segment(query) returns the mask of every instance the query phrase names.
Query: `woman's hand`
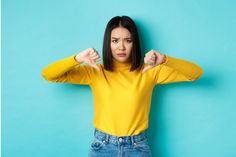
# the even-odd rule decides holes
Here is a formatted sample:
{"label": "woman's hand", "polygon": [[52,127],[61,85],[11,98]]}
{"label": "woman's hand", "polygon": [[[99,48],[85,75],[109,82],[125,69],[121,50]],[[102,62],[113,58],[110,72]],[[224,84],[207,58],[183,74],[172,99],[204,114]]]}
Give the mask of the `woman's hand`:
{"label": "woman's hand", "polygon": [[75,60],[81,64],[83,63],[87,63],[90,66],[94,68],[100,72],[100,70],[98,66],[97,66],[95,62],[99,60],[100,57],[96,50],[93,48],[89,48],[79,53],[75,56]]}
{"label": "woman's hand", "polygon": [[153,50],[150,51],[145,54],[144,63],[148,64],[149,65],[145,67],[142,72],[143,73],[152,68],[156,66],[165,62],[166,58],[166,56],[165,55],[160,53],[160,52]]}

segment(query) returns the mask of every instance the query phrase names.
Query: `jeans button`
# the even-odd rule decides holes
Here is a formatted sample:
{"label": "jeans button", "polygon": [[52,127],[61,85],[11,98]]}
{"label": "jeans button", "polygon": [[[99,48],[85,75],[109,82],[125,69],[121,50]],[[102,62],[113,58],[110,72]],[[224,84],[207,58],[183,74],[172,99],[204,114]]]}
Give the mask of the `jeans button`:
{"label": "jeans button", "polygon": [[118,139],[119,142],[122,142],[122,138],[120,136]]}

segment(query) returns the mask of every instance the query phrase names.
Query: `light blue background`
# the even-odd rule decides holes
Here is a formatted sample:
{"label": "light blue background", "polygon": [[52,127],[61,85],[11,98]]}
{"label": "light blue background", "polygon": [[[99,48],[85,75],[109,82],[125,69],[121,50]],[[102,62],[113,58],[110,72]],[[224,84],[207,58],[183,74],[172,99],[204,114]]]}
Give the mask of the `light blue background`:
{"label": "light blue background", "polygon": [[129,1],[125,0],[114,1],[106,0],[101,1],[83,0],[58,1],[54,0],[2,0],[3,35],[2,74],[2,143],[2,157],[86,157],[92,140],[94,128],[92,124],[93,114],[92,93],[88,86],[57,83],[50,83],[41,78],[41,72],[44,67],[53,62],[70,56],[87,48],[94,47],[102,56],[102,44],[105,27],[110,18],[117,15],[127,15],[134,19],[140,32],[143,54],[149,50],[154,49],[171,56],[188,60],[199,64],[204,70],[204,75],[200,80],[190,83],[181,83],[157,86],[153,93],[148,135],[154,157],[236,157],[236,123],[235,86],[236,72],[235,68],[236,46],[235,42],[236,30],[236,14],[235,9],[236,1],[230,0],[152,0]]}

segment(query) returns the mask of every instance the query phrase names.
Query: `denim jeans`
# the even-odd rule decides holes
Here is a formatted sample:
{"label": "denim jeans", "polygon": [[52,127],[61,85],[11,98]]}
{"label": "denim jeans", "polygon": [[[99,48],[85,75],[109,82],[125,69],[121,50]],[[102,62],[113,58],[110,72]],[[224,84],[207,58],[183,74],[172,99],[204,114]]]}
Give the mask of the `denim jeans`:
{"label": "denim jeans", "polygon": [[95,129],[94,134],[94,139],[91,145],[90,151],[89,153],[89,157],[151,157],[151,151],[146,134],[146,130],[142,132],[137,135],[131,136],[114,136],[101,131]]}

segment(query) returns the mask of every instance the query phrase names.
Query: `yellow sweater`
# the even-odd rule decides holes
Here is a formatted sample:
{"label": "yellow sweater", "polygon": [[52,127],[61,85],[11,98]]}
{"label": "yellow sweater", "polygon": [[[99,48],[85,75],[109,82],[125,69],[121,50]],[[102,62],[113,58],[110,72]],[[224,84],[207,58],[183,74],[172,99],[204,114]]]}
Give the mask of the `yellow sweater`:
{"label": "yellow sweater", "polygon": [[131,64],[117,62],[117,61],[113,59],[115,67],[115,70],[112,72],[105,70],[103,64],[98,64],[101,71],[99,73],[96,69],[84,64],[80,64],[75,60],[74,55],[50,64],[41,72],[42,76],[47,80],[51,82],[62,82],[76,84],[84,84],[89,85],[93,93],[94,109],[94,118],[93,123],[95,128],[97,129],[116,136],[128,136],[137,134],[148,128],[149,115],[152,93],[154,86],[158,84],[164,84],[178,82],[194,81],[201,77],[203,71],[200,66],[187,61],[167,56],[165,63],[159,65],[149,70],[142,74],[142,69],[148,65],[144,64],[139,68],[132,72],[129,71]]}

